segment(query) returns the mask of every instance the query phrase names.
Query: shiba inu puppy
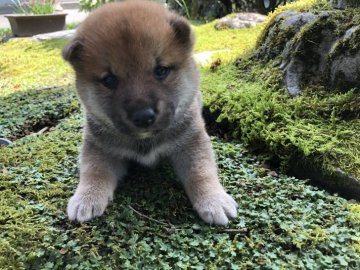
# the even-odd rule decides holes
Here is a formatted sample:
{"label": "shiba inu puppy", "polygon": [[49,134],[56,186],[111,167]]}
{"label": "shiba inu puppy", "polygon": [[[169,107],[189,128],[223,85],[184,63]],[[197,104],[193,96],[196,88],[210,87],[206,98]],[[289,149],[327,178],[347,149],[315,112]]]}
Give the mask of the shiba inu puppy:
{"label": "shiba inu puppy", "polygon": [[63,58],[70,62],[76,73],[76,85],[79,97],[85,110],[86,120],[83,143],[80,159],[80,181],[75,193],[69,202],[67,210],[69,219],[83,222],[102,215],[113,195],[117,183],[126,173],[128,160],[132,160],[148,166],[154,165],[159,158],[169,158],[194,208],[205,222],[212,224],[226,225],[229,219],[237,216],[237,203],[225,192],[218,179],[216,165],[209,137],[206,132],[201,113],[201,99],[198,87],[198,73],[192,55],[194,39],[191,29],[186,20],[154,2],[133,0],[119,3],[108,4],[93,12],[78,28],[75,36],[63,50]]}

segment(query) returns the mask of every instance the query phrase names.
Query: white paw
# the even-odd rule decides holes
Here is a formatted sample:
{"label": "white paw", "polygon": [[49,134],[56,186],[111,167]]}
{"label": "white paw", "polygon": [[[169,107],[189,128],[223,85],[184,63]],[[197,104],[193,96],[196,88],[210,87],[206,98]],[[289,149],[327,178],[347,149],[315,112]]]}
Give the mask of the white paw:
{"label": "white paw", "polygon": [[194,209],[198,212],[199,216],[206,222],[210,224],[221,225],[227,225],[230,218],[235,218],[237,215],[237,209],[238,205],[232,197],[223,191],[218,193],[210,195],[204,197],[199,199],[194,205]]}
{"label": "white paw", "polygon": [[68,204],[67,211],[68,216],[70,220],[82,222],[88,221],[103,214],[108,204],[112,199],[112,193],[104,191],[97,191],[95,192],[91,190],[87,190],[86,192],[82,191],[83,192],[76,192],[71,198]]}

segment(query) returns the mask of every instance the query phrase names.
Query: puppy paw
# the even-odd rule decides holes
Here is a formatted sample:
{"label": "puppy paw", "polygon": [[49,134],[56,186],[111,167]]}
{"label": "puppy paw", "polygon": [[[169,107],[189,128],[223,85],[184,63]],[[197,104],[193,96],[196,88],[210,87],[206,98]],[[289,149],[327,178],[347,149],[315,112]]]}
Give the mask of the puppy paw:
{"label": "puppy paw", "polygon": [[206,222],[210,224],[221,225],[227,225],[230,218],[235,218],[237,215],[237,209],[238,205],[232,197],[223,191],[223,192],[218,193],[211,195],[205,196],[199,200],[194,204],[194,208],[198,213],[201,218]]}
{"label": "puppy paw", "polygon": [[96,193],[89,190],[86,192],[76,192],[70,200],[68,204],[67,210],[68,218],[73,221],[83,222],[88,221],[103,214],[108,204],[112,199],[112,193],[103,191],[100,195],[98,190]]}

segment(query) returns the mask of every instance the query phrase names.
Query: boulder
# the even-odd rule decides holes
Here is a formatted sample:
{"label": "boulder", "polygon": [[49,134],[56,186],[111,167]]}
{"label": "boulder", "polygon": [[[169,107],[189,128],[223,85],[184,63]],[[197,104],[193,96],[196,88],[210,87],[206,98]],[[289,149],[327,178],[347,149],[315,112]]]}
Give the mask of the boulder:
{"label": "boulder", "polygon": [[[290,145],[297,149],[286,162],[289,168],[288,173],[297,177],[309,179],[333,192],[339,193],[343,196],[349,198],[360,199],[360,187],[359,154],[360,146],[358,137],[360,110],[360,9],[349,8],[344,10],[337,9],[317,11],[310,9],[306,12],[287,11],[279,14],[270,20],[258,42],[257,48],[251,59],[262,65],[273,68],[268,70],[276,75],[276,83],[281,82],[289,94],[289,103],[298,100],[304,103],[298,103],[299,110],[289,119],[305,125],[299,124],[294,132],[287,137],[286,143],[279,141],[276,148],[279,153]],[[306,149],[304,137],[313,142],[315,147]],[[300,128],[309,128],[306,133]],[[298,137],[303,141],[298,143]],[[326,141],[319,139],[327,137]],[[314,131],[317,135],[310,135]],[[281,136],[287,136],[284,132]]]}
{"label": "boulder", "polygon": [[215,28],[219,30],[221,29],[225,29],[232,28],[230,29],[243,28],[247,28],[256,26],[257,24],[262,22],[266,20],[266,16],[256,13],[250,13],[244,12],[242,13],[238,13],[229,15],[218,20],[218,21],[215,26]]}
{"label": "boulder", "polygon": [[358,0],[331,0],[331,3],[333,7],[338,9],[355,8],[359,8],[360,6],[360,1]]}
{"label": "boulder", "polygon": [[284,72],[284,83],[290,94],[295,96],[301,93],[302,89],[311,84],[320,84],[331,89],[337,89],[342,91],[346,91],[356,86],[360,86],[360,24],[359,10],[350,10],[342,11],[338,10],[336,11],[324,11],[316,13],[301,13],[288,11],[277,16],[269,25],[261,39],[255,57],[264,61],[274,61]]}

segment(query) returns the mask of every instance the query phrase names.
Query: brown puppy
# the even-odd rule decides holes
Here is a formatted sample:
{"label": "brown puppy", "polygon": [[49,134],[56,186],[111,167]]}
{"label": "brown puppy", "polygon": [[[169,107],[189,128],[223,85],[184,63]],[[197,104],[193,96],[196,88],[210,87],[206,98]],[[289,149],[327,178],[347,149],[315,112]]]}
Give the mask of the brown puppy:
{"label": "brown puppy", "polygon": [[127,1],[127,2],[108,4],[92,13],[79,27],[74,38],[63,50],[63,57],[72,64],[76,72],[76,82],[78,93],[86,114],[86,121],[80,168],[80,182],[74,195],[70,200],[67,211],[70,220],[86,221],[103,214],[106,207],[113,197],[117,181],[125,175],[127,160],[134,160],[142,164],[150,166],[163,156],[169,158],[194,207],[202,219],[208,223],[226,225],[229,219],[237,216],[237,204],[224,190],[217,177],[217,169],[209,137],[206,132],[201,114],[201,100],[198,88],[198,73],[192,55],[194,39],[190,26],[184,19],[168,11],[160,5],[149,1]]}

